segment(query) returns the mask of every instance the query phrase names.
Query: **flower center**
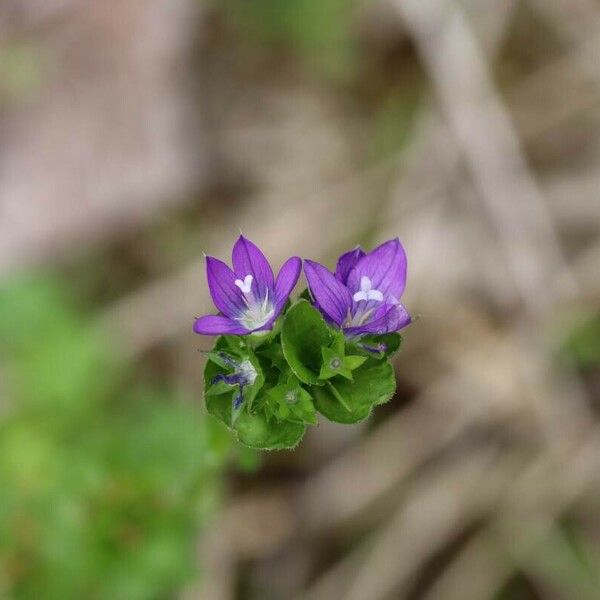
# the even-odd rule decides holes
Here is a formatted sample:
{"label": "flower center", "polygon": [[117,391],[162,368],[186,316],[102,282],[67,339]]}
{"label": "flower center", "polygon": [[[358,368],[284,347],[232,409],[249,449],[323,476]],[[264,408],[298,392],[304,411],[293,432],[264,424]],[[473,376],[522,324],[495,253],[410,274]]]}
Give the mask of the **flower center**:
{"label": "flower center", "polygon": [[243,280],[239,279],[235,280],[235,285],[241,290],[246,307],[236,319],[243,326],[250,331],[258,329],[266,324],[272,317],[274,313],[274,308],[273,304],[269,299],[268,289],[265,290],[265,296],[263,300],[255,298],[254,294],[252,290],[253,276],[249,273]]}
{"label": "flower center", "polygon": [[357,303],[349,313],[343,325],[345,327],[358,327],[364,325],[370,319],[377,308],[379,303],[383,302],[384,296],[381,291],[373,288],[371,278],[362,275],[360,285],[360,290],[354,293],[353,300]]}
{"label": "flower center", "polygon": [[382,292],[372,287],[372,281],[366,275],[361,277],[360,287],[361,289],[354,294],[353,298],[355,302],[373,300],[378,302],[382,302],[384,298]]}

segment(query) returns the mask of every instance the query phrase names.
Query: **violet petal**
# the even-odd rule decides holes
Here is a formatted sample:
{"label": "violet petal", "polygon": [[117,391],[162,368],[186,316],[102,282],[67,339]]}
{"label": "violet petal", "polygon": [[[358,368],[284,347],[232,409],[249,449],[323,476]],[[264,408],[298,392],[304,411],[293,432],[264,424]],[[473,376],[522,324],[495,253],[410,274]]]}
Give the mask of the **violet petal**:
{"label": "violet petal", "polygon": [[250,332],[237,322],[225,316],[215,315],[207,315],[199,318],[195,321],[194,328],[195,333],[214,336],[219,335],[244,335]]}
{"label": "violet petal", "polygon": [[214,303],[218,310],[230,318],[235,318],[244,308],[244,304],[243,297],[240,290],[235,284],[236,277],[231,269],[223,262],[207,255],[206,260],[206,265],[207,277],[210,293]]}
{"label": "violet petal", "polygon": [[345,329],[346,333],[349,337],[367,334],[384,334],[398,331],[410,324],[412,320],[408,312],[402,304],[385,304],[375,313],[370,321],[362,325]]}
{"label": "violet petal", "polygon": [[347,283],[348,276],[351,271],[356,265],[359,260],[365,256],[365,252],[358,246],[354,249],[347,252],[339,257],[335,273],[336,278],[344,284]]}
{"label": "violet petal", "polygon": [[304,260],[304,266],[305,274],[313,297],[318,305],[319,310],[323,313],[339,326],[343,323],[352,305],[352,298],[348,290],[328,269],[316,262],[308,260]]}
{"label": "violet petal", "polygon": [[405,288],[407,273],[407,259],[403,246],[397,238],[382,244],[359,260],[348,276],[347,285],[351,292],[355,293],[361,289],[361,278],[366,277],[370,280],[372,289],[381,291],[386,299],[390,297],[396,300],[400,298]]}
{"label": "violet petal", "polygon": [[241,281],[248,275],[252,275],[253,279],[252,284],[252,289],[258,298],[264,298],[267,290],[272,294],[274,286],[274,276],[270,265],[266,257],[258,247],[244,236],[240,235],[233,248],[232,255],[232,260],[235,274]]}
{"label": "violet petal", "polygon": [[302,260],[298,257],[291,257],[284,263],[279,272],[275,285],[275,318],[279,315],[289,297],[299,278],[302,266]]}

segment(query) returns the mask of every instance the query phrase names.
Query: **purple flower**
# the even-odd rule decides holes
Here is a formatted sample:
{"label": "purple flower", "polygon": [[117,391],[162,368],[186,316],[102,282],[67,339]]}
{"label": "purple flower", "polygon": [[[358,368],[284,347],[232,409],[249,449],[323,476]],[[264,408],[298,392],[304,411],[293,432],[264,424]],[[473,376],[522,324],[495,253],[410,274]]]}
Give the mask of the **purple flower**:
{"label": "purple flower", "polygon": [[342,255],[338,261],[335,274],[331,273],[327,268],[313,261],[305,260],[304,270],[316,306],[330,322],[343,329],[347,337],[353,338],[371,334],[383,334],[397,331],[411,323],[411,317],[399,301],[405,287],[407,271],[407,261],[405,252],[399,240],[395,239],[384,243],[367,254],[359,247]]}
{"label": "purple flower", "polygon": [[276,280],[267,259],[257,246],[241,235],[234,246],[232,253],[233,270],[223,262],[210,256],[206,257],[207,278],[210,292],[214,303],[221,314],[202,316],[196,320],[194,327],[196,333],[206,335],[245,335],[255,331],[269,330],[281,312],[300,275],[302,261],[297,257],[289,258],[282,267]]}

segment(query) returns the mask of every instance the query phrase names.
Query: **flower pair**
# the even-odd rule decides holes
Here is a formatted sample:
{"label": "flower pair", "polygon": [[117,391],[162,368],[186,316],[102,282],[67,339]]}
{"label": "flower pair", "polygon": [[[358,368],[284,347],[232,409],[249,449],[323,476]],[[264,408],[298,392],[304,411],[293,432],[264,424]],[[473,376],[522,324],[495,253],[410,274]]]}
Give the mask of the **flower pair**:
{"label": "flower pair", "polygon": [[[383,334],[398,331],[411,322],[411,317],[399,301],[406,284],[407,264],[406,255],[399,239],[394,239],[384,243],[367,254],[359,247],[342,255],[338,260],[335,274],[319,263],[309,260],[304,260],[304,270],[315,306],[331,325],[343,330],[347,338],[355,338],[371,334]],[[221,314],[203,316],[196,320],[194,327],[196,333],[207,335],[245,335],[255,332],[270,330],[283,309],[300,276],[303,261],[298,257],[291,257],[283,265],[276,279],[267,259],[257,246],[241,235],[234,246],[232,254],[233,269],[218,259],[206,256],[208,286],[214,303]]]}

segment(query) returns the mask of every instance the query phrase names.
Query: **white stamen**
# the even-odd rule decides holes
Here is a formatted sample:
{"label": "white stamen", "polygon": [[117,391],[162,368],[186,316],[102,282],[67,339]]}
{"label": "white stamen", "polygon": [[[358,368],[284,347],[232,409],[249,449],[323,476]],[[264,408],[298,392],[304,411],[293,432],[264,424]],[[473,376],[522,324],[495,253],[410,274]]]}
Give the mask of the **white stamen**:
{"label": "white stamen", "polygon": [[274,306],[272,302],[269,298],[269,290],[265,288],[265,294],[264,298],[256,298],[252,290],[253,275],[247,275],[243,280],[235,280],[235,285],[240,288],[243,294],[243,301],[246,307],[235,319],[251,332],[265,325],[272,317],[274,313]]}
{"label": "white stamen", "polygon": [[374,300],[378,302],[382,302],[384,298],[383,294],[380,290],[372,289],[372,283],[370,279],[366,276],[362,276],[360,285],[361,287],[360,291],[358,291],[353,295],[353,299],[357,302],[363,300],[367,301],[370,300]]}
{"label": "white stamen", "polygon": [[248,294],[251,292],[251,288],[253,280],[253,275],[249,274],[245,276],[244,280],[236,279],[234,283],[244,294]]}

